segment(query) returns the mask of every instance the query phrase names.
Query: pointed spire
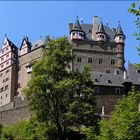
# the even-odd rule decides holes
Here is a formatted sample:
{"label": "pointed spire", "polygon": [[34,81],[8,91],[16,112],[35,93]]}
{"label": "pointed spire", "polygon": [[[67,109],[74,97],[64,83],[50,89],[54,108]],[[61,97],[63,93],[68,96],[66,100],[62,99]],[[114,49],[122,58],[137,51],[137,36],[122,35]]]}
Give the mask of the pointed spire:
{"label": "pointed spire", "polygon": [[101,19],[99,26],[98,25],[98,29],[97,33],[105,33],[105,32],[102,20]]}
{"label": "pointed spire", "polygon": [[122,29],[120,22],[121,21],[118,21],[118,25],[117,29],[116,34],[115,36],[119,35],[123,35],[125,38],[125,36]]}
{"label": "pointed spire", "polygon": [[79,21],[78,16],[77,16],[75,24],[73,30],[77,30],[81,31],[82,29]]}
{"label": "pointed spire", "polygon": [[118,25],[117,32],[115,33],[119,34],[123,34],[122,27],[121,29],[120,21],[118,21]]}

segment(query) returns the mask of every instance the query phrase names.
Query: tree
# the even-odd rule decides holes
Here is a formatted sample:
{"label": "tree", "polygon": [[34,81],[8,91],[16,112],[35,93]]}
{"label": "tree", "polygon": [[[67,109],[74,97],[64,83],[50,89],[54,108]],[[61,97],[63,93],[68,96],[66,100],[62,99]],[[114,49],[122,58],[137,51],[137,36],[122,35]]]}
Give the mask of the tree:
{"label": "tree", "polygon": [[[135,3],[132,3],[131,8],[128,9],[129,12],[136,16],[136,20],[134,21],[137,29],[138,31],[134,33],[134,35],[136,38],[136,40],[140,40],[140,5],[138,6],[137,7]],[[137,48],[140,53],[140,44],[138,44]],[[140,55],[140,54],[139,53],[139,55]]]}
{"label": "tree", "polygon": [[[33,68],[31,80],[29,82],[26,89],[24,91],[29,102],[29,106],[32,111],[34,111],[38,119],[46,124],[51,124],[56,126],[58,134],[59,139],[64,139],[64,134],[66,129],[68,125],[74,125],[74,119],[72,120],[71,114],[74,115],[74,110],[78,109],[78,105],[82,105],[78,111],[77,116],[77,122],[80,117],[81,121],[77,123],[85,124],[83,121],[87,121],[89,125],[89,116],[93,118],[95,111],[95,105],[93,91],[92,86],[93,84],[89,73],[85,67],[82,73],[80,73],[71,71],[68,69],[69,65],[72,61],[73,57],[71,55],[71,51],[72,47],[66,37],[62,37],[57,39],[52,39],[48,36],[44,45],[48,47],[43,50],[44,53],[42,58],[33,64]],[[85,98],[87,100],[83,104],[79,103],[84,100],[81,98]],[[80,111],[84,106],[84,110],[80,115]],[[77,95],[80,97],[77,101]],[[74,104],[75,105],[72,109],[71,106]],[[89,104],[85,103],[90,100]]]}
{"label": "tree", "polygon": [[48,140],[48,134],[50,130],[47,128],[46,128],[44,124],[40,123],[35,119],[37,118],[31,118],[31,119],[18,122],[16,124],[5,126],[2,128],[1,140]]}
{"label": "tree", "polygon": [[103,136],[106,136],[106,139],[103,140],[107,140],[111,139],[116,140],[121,140],[119,139],[128,140],[136,140],[140,139],[140,113],[138,110],[138,105],[140,101],[140,94],[139,94],[135,91],[134,86],[130,92],[129,92],[127,97],[122,97],[124,98],[120,99],[115,108],[114,112],[112,112],[110,120],[108,121],[106,125],[105,124],[105,123],[101,125],[101,130],[102,128],[101,134],[99,137],[99,139],[103,138]]}

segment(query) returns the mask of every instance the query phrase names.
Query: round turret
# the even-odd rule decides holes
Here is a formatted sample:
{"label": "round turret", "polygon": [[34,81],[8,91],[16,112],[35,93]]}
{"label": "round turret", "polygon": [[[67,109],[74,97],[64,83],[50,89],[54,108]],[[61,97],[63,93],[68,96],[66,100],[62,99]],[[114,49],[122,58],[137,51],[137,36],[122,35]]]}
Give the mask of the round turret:
{"label": "round turret", "polygon": [[85,33],[82,29],[78,19],[78,16],[75,23],[75,24],[73,28],[70,32],[70,39],[73,41],[80,41],[81,39],[81,41],[85,39]]}
{"label": "round turret", "polygon": [[103,45],[106,41],[106,35],[102,21],[101,21],[99,25],[98,30],[96,33],[96,40],[97,40],[99,45]]}
{"label": "round turret", "polygon": [[126,38],[123,32],[121,27],[120,22],[119,23],[116,34],[114,38],[115,38],[115,42],[118,43],[123,43],[124,45],[125,41],[125,37]]}

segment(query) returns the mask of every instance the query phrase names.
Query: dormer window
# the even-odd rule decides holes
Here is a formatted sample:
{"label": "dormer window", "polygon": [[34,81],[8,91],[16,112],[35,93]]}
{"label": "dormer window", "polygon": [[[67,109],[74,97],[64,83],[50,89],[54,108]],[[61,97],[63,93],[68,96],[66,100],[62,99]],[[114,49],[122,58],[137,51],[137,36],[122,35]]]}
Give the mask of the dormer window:
{"label": "dormer window", "polygon": [[95,82],[99,82],[98,79],[95,79]]}
{"label": "dormer window", "polygon": [[111,80],[106,81],[111,84],[112,83]]}
{"label": "dormer window", "polygon": [[140,74],[140,69],[139,69],[135,71],[137,72],[136,73]]}
{"label": "dormer window", "polygon": [[27,73],[31,73],[32,71],[32,66],[31,65],[27,65],[26,67]]}

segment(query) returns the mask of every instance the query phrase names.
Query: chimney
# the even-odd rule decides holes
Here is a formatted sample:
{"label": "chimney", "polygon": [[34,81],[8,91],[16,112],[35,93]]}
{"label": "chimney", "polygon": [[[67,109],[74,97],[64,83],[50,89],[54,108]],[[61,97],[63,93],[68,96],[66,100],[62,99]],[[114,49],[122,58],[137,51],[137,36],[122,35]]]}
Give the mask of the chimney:
{"label": "chimney", "polygon": [[92,39],[95,40],[96,40],[96,33],[98,30],[98,16],[94,16],[93,19],[93,24],[92,35]]}
{"label": "chimney", "polygon": [[69,23],[69,30],[70,32],[73,28],[73,23]]}

